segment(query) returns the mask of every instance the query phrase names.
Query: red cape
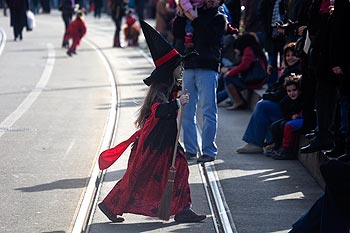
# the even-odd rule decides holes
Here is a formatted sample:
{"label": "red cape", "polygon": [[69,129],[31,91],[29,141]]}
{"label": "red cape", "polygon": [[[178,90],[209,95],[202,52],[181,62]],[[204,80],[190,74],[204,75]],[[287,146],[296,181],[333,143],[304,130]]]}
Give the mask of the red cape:
{"label": "red cape", "polygon": [[[156,110],[160,103],[157,103],[152,106],[152,113],[148,118],[143,128],[136,132],[127,140],[121,143],[116,146],[101,153],[99,160],[99,165],[101,169],[107,168],[116,160],[117,160],[130,144],[134,142],[130,155],[127,169],[124,175],[109,193],[103,201],[104,205],[113,213],[120,216],[124,213],[131,213],[144,215],[153,217],[157,216],[160,200],[165,188],[173,154],[173,147],[170,147],[160,153],[156,150],[150,151],[149,147],[145,148],[143,146],[146,139],[159,120],[155,115]],[[188,181],[189,173],[188,165],[182,148],[179,144],[175,165],[176,171],[173,192],[173,197],[171,202],[170,213],[172,215],[183,211],[184,207],[191,205],[190,190]]]}

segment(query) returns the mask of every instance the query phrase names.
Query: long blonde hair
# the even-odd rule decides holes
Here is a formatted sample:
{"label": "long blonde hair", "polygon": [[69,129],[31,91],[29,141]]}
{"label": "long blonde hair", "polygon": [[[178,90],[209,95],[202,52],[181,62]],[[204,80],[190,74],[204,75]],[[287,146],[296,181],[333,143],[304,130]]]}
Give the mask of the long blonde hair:
{"label": "long blonde hair", "polygon": [[136,127],[141,129],[144,125],[147,119],[151,113],[151,109],[152,105],[156,102],[160,102],[165,103],[163,102],[168,102],[172,89],[172,87],[170,87],[162,83],[158,82],[155,82],[151,84],[151,85],[143,103],[143,104],[138,111],[138,116],[135,122],[134,122]]}

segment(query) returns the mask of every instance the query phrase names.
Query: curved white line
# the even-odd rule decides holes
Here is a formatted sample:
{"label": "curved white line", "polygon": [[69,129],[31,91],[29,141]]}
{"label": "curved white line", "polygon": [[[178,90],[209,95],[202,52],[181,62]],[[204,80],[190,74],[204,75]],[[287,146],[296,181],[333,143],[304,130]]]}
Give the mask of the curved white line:
{"label": "curved white line", "polygon": [[6,33],[3,29],[3,28],[0,27],[0,57],[5,46],[5,42],[7,39]]}
{"label": "curved white line", "polygon": [[[48,58],[43,72],[39,81],[36,86],[16,109],[15,111],[10,114],[7,118],[0,123],[0,128],[9,128],[27,111],[36,100],[49,81],[54,66],[55,60],[55,53],[54,48],[52,44],[47,44],[48,50]],[[0,138],[5,132],[6,131],[1,131],[3,132],[0,132]]]}

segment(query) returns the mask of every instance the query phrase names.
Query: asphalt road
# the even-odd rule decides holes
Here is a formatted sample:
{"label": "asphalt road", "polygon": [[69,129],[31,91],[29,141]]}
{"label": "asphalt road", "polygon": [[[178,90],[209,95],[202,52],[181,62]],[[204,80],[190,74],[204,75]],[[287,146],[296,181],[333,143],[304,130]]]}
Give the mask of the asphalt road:
{"label": "asphalt road", "polygon": [[108,69],[94,47],[87,43],[82,43],[77,57],[68,57],[61,47],[61,41],[63,33],[63,22],[57,13],[56,15],[38,15],[37,20],[37,27],[31,32],[23,31],[23,41],[13,41],[12,30],[9,26],[9,17],[0,17],[0,24],[5,33],[2,37],[7,37],[0,58],[0,157],[2,161],[0,165],[1,177],[0,232],[70,232],[74,223],[95,160],[100,148],[111,106],[111,84],[108,78]]}

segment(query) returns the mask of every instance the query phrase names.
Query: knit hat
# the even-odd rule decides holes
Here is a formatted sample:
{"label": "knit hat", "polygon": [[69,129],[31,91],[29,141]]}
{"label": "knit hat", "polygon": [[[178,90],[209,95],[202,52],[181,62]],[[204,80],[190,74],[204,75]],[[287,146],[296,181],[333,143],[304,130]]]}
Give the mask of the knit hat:
{"label": "knit hat", "polygon": [[155,66],[156,68],[154,69],[149,77],[143,80],[146,85],[149,86],[153,83],[157,81],[165,84],[171,86],[174,82],[173,72],[176,67],[184,60],[190,57],[199,54],[195,51],[190,53],[183,56],[164,39],[154,28],[144,21],[140,20],[141,27],[149,49]]}
{"label": "knit hat", "polygon": [[131,13],[127,15],[126,18],[126,24],[129,26],[133,25],[136,21],[136,17]]}

